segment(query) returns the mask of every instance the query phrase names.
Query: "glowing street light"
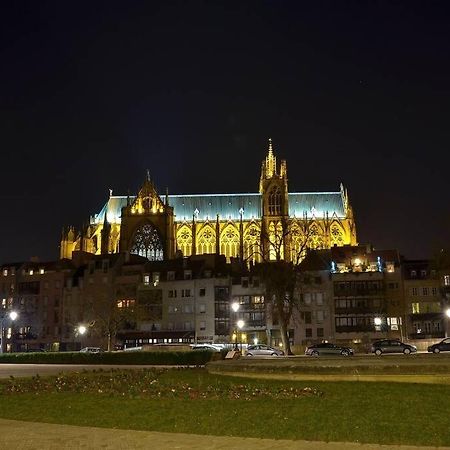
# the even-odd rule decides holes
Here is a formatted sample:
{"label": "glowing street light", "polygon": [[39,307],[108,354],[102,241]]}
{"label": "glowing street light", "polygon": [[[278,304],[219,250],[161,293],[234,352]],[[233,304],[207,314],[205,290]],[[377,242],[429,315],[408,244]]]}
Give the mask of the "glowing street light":
{"label": "glowing street light", "polygon": [[445,311],[445,315],[447,319],[445,322],[445,337],[447,338],[449,333],[449,329],[450,313],[450,308],[447,308]]}
{"label": "glowing street light", "polygon": [[379,317],[375,317],[374,319],[374,323],[376,326],[380,326],[382,323],[382,319]]}
{"label": "glowing street light", "polygon": [[233,302],[231,306],[233,311],[234,311],[236,314],[239,309],[240,305],[238,302],[237,302]]}
{"label": "glowing street light", "polygon": [[87,331],[87,327],[83,325],[81,325],[77,327],[77,332],[82,335],[84,335]]}
{"label": "glowing street light", "polygon": [[[240,345],[240,349],[242,353],[242,331],[241,331],[244,326],[245,326],[245,322],[242,320],[238,320],[236,323],[237,327],[238,327],[241,334]],[[236,349],[237,347],[237,330],[236,332]]]}

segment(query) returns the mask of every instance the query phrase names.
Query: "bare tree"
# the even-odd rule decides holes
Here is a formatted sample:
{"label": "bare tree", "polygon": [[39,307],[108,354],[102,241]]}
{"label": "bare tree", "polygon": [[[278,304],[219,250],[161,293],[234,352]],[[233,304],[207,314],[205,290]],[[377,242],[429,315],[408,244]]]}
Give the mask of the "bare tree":
{"label": "bare tree", "polygon": [[266,305],[268,311],[279,325],[282,343],[286,354],[292,355],[288,333],[294,310],[299,305],[301,289],[300,264],[306,255],[307,248],[311,245],[310,240],[315,230],[311,226],[313,220],[306,217],[302,220],[291,219],[274,223],[272,229],[261,231],[260,244],[257,249],[261,262],[255,265],[253,271],[259,275],[266,288]]}

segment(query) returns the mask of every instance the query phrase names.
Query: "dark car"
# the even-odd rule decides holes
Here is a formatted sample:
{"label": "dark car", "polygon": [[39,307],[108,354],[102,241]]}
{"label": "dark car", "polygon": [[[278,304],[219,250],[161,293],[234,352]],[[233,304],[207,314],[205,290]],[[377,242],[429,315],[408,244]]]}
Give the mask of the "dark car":
{"label": "dark car", "polygon": [[306,348],[305,355],[315,356],[328,355],[336,355],[349,356],[354,354],[353,349],[349,347],[339,346],[335,344],[331,343],[322,343],[318,344],[315,344]]}
{"label": "dark car", "polygon": [[399,353],[408,354],[417,352],[417,348],[416,346],[404,343],[398,340],[384,339],[386,340],[380,340],[373,343],[371,349],[372,353],[374,353],[379,356],[384,353]]}
{"label": "dark car", "polygon": [[450,338],[445,338],[445,339],[428,347],[428,352],[439,353],[442,351],[450,351]]}

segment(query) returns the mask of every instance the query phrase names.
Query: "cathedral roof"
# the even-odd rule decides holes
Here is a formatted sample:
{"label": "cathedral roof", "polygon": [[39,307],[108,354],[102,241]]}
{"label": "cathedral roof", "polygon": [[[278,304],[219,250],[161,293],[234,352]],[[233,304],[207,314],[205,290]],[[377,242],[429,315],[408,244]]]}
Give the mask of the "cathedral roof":
{"label": "cathedral roof", "polygon": [[[169,204],[174,208],[175,220],[180,221],[184,220],[188,221],[192,220],[193,215],[197,215],[198,220],[215,220],[218,213],[220,219],[239,220],[241,209],[244,220],[261,219],[261,194],[257,193],[237,194],[193,194],[169,195]],[[343,219],[346,215],[341,192],[292,193],[288,194],[290,216],[301,218],[306,214],[309,218],[313,215],[322,219],[327,212],[330,218],[334,215]],[[120,223],[121,210],[127,203],[127,196],[111,196],[98,214],[91,218],[91,223],[103,223],[106,212],[108,223]],[[134,197],[130,197],[130,201],[134,201]]]}

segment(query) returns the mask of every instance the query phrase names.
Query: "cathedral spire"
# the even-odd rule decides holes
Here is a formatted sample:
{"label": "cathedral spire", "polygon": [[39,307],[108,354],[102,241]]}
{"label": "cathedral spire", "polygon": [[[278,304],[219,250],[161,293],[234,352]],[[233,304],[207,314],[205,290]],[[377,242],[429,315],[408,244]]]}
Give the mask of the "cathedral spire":
{"label": "cathedral spire", "polygon": [[150,182],[151,181],[149,169],[147,167],[146,172],[146,181]]}
{"label": "cathedral spire", "polygon": [[273,153],[272,139],[270,137],[269,139],[269,148],[268,155],[266,158],[266,178],[270,178],[277,173],[276,160],[276,158]]}

